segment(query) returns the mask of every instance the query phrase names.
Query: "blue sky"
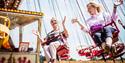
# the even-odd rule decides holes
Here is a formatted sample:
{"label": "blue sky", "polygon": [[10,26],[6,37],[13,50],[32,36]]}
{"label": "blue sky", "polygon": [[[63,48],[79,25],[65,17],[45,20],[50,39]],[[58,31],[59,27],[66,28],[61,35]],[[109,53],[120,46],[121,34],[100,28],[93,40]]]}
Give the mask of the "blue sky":
{"label": "blue sky", "polygon": [[[90,37],[89,35],[84,32],[80,30],[80,28],[77,24],[73,24],[71,23],[71,19],[75,17],[78,17],[78,21],[79,19],[80,23],[85,24],[85,20],[89,18],[89,15],[87,11],[86,5],[89,1],[90,0],[22,0],[21,5],[19,7],[20,10],[27,10],[32,11],[43,12],[45,14],[42,19],[42,28],[41,32],[42,31],[41,35],[42,37],[46,37],[46,33],[50,32],[52,29],[49,22],[52,17],[56,17],[60,25],[60,28],[62,28],[61,25],[62,20],[64,17],[65,16],[67,17],[65,25],[68,30],[69,34],[68,43],[69,43],[70,51],[70,56],[75,59],[80,60],[78,59],[86,60],[86,58],[84,57],[80,57],[77,53],[76,49],[81,45],[84,47],[82,48],[87,47],[93,44],[93,42]],[[33,47],[35,52],[36,48],[36,36],[32,34],[32,30],[34,29],[37,30],[37,22],[33,22],[35,23],[32,23],[23,27],[23,42],[30,42],[30,47]],[[15,45],[17,46],[15,47],[18,47],[19,41],[19,29],[18,27],[10,31],[11,35],[11,36]],[[113,2],[113,0],[95,0],[95,1],[104,5],[105,4],[106,4],[105,7],[106,8],[105,11],[110,12],[112,12]],[[123,13],[120,9],[125,9],[123,6],[125,6],[125,2],[124,5],[123,5],[119,7],[117,13],[118,11],[118,16],[119,14],[121,21],[122,19],[123,24],[125,24],[125,11],[123,10]],[[125,30],[121,27],[122,26],[118,24],[118,26],[120,30],[120,35],[119,35],[123,42],[125,42],[125,34],[124,36]],[[44,56],[44,54],[42,48],[41,47],[41,51]],[[82,10],[83,16],[82,15],[80,12],[80,9]],[[80,8],[79,8],[77,4],[77,1],[78,1]]]}

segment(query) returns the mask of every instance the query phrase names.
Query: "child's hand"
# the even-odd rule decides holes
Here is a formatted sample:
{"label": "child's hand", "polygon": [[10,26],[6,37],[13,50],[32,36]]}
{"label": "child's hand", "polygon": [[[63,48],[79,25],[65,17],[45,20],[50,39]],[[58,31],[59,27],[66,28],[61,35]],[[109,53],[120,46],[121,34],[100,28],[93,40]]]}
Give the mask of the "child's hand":
{"label": "child's hand", "polygon": [[123,0],[116,0],[114,3],[115,6],[119,6],[119,5],[123,4]]}
{"label": "child's hand", "polygon": [[34,30],[32,30],[32,33],[37,36],[39,36],[40,35],[38,31]]}
{"label": "child's hand", "polygon": [[78,19],[76,18],[74,19],[72,19],[72,23],[78,23]]}

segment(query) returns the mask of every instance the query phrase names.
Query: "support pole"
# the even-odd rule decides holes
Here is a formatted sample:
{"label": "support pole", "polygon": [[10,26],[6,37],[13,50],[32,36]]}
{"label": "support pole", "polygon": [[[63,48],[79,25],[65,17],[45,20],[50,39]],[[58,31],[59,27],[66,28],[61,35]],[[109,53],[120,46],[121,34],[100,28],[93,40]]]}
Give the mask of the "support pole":
{"label": "support pole", "polygon": [[[37,63],[40,63],[40,41],[38,37],[37,38],[37,48],[36,52],[37,54],[37,58],[36,59]],[[40,17],[38,20],[38,31],[41,35],[41,21],[42,21]]]}
{"label": "support pole", "polygon": [[19,42],[22,42],[22,26],[19,26]]}

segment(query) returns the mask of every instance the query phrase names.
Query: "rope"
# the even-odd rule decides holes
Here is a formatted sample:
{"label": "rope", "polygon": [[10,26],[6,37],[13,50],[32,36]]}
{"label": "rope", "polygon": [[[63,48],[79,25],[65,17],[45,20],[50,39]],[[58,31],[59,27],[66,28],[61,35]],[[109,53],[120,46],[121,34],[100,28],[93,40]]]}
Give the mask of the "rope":
{"label": "rope", "polygon": [[29,4],[27,0],[26,1],[27,5],[26,3],[27,10],[28,9],[31,7],[27,4]]}
{"label": "rope", "polygon": [[[82,45],[82,42],[80,41],[80,37],[78,33],[80,33],[76,30],[74,31],[78,34],[75,35],[78,37],[78,41],[80,44],[81,45]],[[71,4],[71,1],[69,0],[70,2],[71,8],[73,12],[74,11],[74,12],[73,13],[73,15],[77,16],[76,15],[78,14],[75,13],[76,11],[75,12],[73,8]],[[81,48],[82,48],[83,47],[81,47]]]}
{"label": "rope", "polygon": [[34,1],[35,11],[37,11],[36,3],[35,0],[32,1]]}
{"label": "rope", "polygon": [[[90,34],[86,34],[90,36],[87,36],[86,40],[87,38],[87,41],[91,41],[89,42],[93,41],[91,40],[92,36],[91,38]],[[84,7],[85,6],[87,5],[84,5],[84,2],[83,0],[81,0]],[[85,1],[86,3],[88,1],[85,0]],[[86,21],[85,20],[85,22],[86,22]],[[87,25],[86,24],[86,26],[87,26]]]}
{"label": "rope", "polygon": [[110,11],[107,6],[104,0],[101,0],[102,3],[104,8],[105,8],[106,11],[110,13]]}
{"label": "rope", "polygon": [[59,14],[61,18],[62,21],[63,19],[61,12],[59,8],[59,4],[58,4],[57,0],[55,0],[56,5],[59,12]]}
{"label": "rope", "polygon": [[65,6],[68,11],[69,14],[69,8],[67,6],[69,5],[66,4],[66,0],[64,0]]}
{"label": "rope", "polygon": [[[81,17],[79,13],[78,14],[78,9],[77,11],[74,11],[74,9],[71,4],[71,1],[69,0],[71,8],[74,13],[72,13],[76,16],[77,15],[80,17]],[[77,36],[79,40],[80,45],[82,45],[82,41],[81,43],[79,35],[78,33]],[[84,39],[88,39],[86,38],[88,37],[84,37],[83,33],[82,36]],[[85,43],[90,44],[88,42]],[[76,8],[78,7],[73,6]],[[79,32],[77,31],[76,31],[77,33]],[[82,19],[81,21],[83,21]],[[87,41],[89,40],[85,40]],[[75,10],[76,10],[76,9],[75,8]],[[82,49],[82,46],[81,47]],[[76,13],[77,13],[77,14],[76,14]]]}
{"label": "rope", "polygon": [[[90,38],[92,38],[89,33],[89,36],[87,36],[87,41],[90,41],[91,42],[91,39]],[[83,0],[81,0],[84,7],[85,6]],[[86,20],[84,20],[86,22]],[[86,26],[88,26],[86,25]],[[88,35],[88,34],[87,35]]]}
{"label": "rope", "polygon": [[[38,3],[38,7],[40,12],[42,11],[40,4],[40,0],[38,0],[37,3]],[[46,36],[47,34],[47,30],[44,23],[44,21],[43,19],[43,23],[42,23],[45,30]]]}
{"label": "rope", "polygon": [[77,15],[75,12],[70,0],[68,0],[72,11],[73,11],[73,15],[77,16],[75,15]]}
{"label": "rope", "polygon": [[[76,2],[80,11],[81,14],[84,21],[86,20],[83,14],[79,4],[77,0],[76,1]],[[85,24],[87,25],[86,21]]]}
{"label": "rope", "polygon": [[42,12],[42,9],[40,5],[40,0],[37,1],[38,5],[39,11]]}
{"label": "rope", "polygon": [[124,16],[125,18],[125,13],[120,5],[120,10]]}
{"label": "rope", "polygon": [[[84,19],[84,22],[86,26],[87,26],[87,23],[82,11],[80,6],[78,0],[76,0],[76,2],[80,11],[81,14],[83,19]],[[85,37],[86,41],[89,41],[90,41],[90,45],[91,44],[93,43],[91,42],[90,38],[88,39],[87,37],[89,36]],[[85,36],[83,35],[82,35],[83,37]],[[88,42],[86,43],[89,44]],[[84,3],[83,2],[83,4],[84,4]],[[80,14],[79,13],[79,15],[80,15]],[[87,27],[87,28],[88,28],[89,27]]]}
{"label": "rope", "polygon": [[[52,5],[51,6],[51,2],[52,1],[48,0],[50,10],[51,12],[53,8],[51,7]],[[53,14],[54,16],[54,12],[53,10]]]}
{"label": "rope", "polygon": [[52,6],[54,13],[55,17],[57,17],[54,5],[53,1],[51,0]]}

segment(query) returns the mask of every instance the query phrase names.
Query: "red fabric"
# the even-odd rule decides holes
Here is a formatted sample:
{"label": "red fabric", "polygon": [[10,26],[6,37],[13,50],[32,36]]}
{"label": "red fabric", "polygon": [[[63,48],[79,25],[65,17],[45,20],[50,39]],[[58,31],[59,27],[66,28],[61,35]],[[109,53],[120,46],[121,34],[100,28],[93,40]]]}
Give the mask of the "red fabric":
{"label": "red fabric", "polygon": [[68,53],[69,55],[69,51],[66,45],[60,45],[57,49],[57,53],[61,58],[62,59],[68,59],[69,57]]}
{"label": "red fabric", "polygon": [[61,59],[65,60],[69,58],[69,55],[64,55],[60,56]]}
{"label": "red fabric", "polygon": [[123,43],[115,45],[116,49],[116,53],[118,54],[122,52],[123,51],[125,47]]}

